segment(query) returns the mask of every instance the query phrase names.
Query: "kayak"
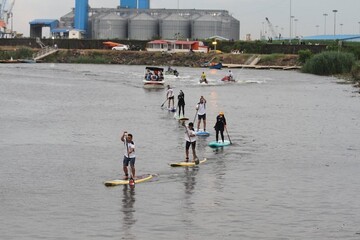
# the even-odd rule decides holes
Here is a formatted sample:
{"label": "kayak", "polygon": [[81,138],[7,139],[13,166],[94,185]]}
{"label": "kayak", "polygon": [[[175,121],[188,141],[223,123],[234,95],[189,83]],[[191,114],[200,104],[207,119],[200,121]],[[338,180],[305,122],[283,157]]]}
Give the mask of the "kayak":
{"label": "kayak", "polygon": [[224,142],[220,141],[211,141],[208,145],[213,148],[223,147],[226,146],[230,145],[230,141],[228,140],[224,140]]}
{"label": "kayak", "polygon": [[[119,179],[115,179],[117,180],[112,180],[106,181],[104,182],[105,186],[111,186],[124,185],[129,184],[129,180]],[[149,180],[154,176],[151,174],[145,174],[140,176],[139,176],[135,178],[135,184],[141,183]]]}
{"label": "kayak", "polygon": [[[191,161],[187,162],[183,161],[181,162],[175,163],[171,163],[170,166],[173,167],[192,167],[197,165],[199,165],[194,163],[196,162],[189,162]],[[204,159],[199,161],[199,164],[201,164],[207,161],[207,160],[205,157]]]}

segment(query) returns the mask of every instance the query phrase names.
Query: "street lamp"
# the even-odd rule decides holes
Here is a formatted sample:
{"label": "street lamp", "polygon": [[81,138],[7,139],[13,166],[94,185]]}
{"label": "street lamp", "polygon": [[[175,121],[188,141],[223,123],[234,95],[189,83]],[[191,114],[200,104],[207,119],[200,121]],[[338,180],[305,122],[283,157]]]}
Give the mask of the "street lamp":
{"label": "street lamp", "polygon": [[336,34],[336,12],[337,14],[338,10],[332,10],[332,11],[334,14],[334,37]]}
{"label": "street lamp", "polygon": [[325,20],[324,21],[324,35],[326,35],[326,17],[329,15],[326,13],[323,14]]}
{"label": "street lamp", "polygon": [[289,43],[291,43],[292,35],[292,1],[290,0],[290,25],[289,30],[290,34]]}
{"label": "street lamp", "polygon": [[216,38],[212,43],[214,45],[214,49],[216,53],[216,49],[217,43]]}

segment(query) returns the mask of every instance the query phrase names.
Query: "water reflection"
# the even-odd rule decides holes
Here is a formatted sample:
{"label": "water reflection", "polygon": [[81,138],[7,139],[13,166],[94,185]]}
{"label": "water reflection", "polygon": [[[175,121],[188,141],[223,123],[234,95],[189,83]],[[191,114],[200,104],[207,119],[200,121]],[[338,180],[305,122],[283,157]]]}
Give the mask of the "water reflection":
{"label": "water reflection", "polygon": [[123,222],[122,220],[123,226],[122,225],[124,237],[127,239],[136,239],[136,236],[132,234],[131,228],[135,225],[136,221],[135,216],[134,218],[135,210],[134,206],[135,202],[135,188],[131,187],[130,186],[126,184],[123,189],[122,207],[121,211],[123,214]]}
{"label": "water reflection", "polygon": [[184,184],[185,188],[186,198],[189,198],[194,191],[196,183],[196,179],[195,177],[197,174],[199,170],[199,168],[197,167],[193,167],[191,168],[185,168],[185,179]]}

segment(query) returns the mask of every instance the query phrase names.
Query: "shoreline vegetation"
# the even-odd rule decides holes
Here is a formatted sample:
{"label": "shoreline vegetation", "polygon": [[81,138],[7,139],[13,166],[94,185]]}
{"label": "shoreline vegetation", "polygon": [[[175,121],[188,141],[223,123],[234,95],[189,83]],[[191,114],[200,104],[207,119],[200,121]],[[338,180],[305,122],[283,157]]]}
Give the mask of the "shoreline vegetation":
{"label": "shoreline vegetation", "polygon": [[[310,50],[303,50],[298,52],[298,54],[281,54],[277,53],[269,54],[262,54],[240,53],[241,54],[211,52],[211,53],[171,53],[139,51],[121,51],[98,49],[60,49],[57,53],[45,57],[41,62],[48,63],[108,64],[135,65],[158,66],[189,67],[201,67],[205,64],[221,62],[224,67],[237,68],[272,69],[297,70],[307,73],[325,76],[334,76],[359,87],[360,85],[360,61],[354,53],[335,51],[325,51],[314,55]],[[12,62],[8,60],[13,58],[13,62],[20,60],[32,59],[32,55],[40,50],[26,47],[6,47],[2,46],[0,49],[0,62]]]}

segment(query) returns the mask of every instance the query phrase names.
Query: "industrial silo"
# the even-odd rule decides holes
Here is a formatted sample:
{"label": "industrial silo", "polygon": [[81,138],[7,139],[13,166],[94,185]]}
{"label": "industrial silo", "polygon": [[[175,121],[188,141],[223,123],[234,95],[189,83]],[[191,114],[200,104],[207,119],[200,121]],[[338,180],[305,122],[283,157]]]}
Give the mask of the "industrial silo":
{"label": "industrial silo", "polygon": [[150,40],[159,37],[159,28],[158,19],[153,18],[153,17],[148,14],[143,12],[139,14],[134,17],[129,19],[128,30],[128,35],[130,39],[139,40]]}
{"label": "industrial silo", "polygon": [[75,29],[87,31],[88,23],[88,0],[76,0],[75,5],[75,10],[74,27]]}
{"label": "industrial silo", "polygon": [[219,17],[221,21],[221,32],[217,35],[226,38],[230,40],[231,38],[231,25],[230,27],[231,22],[229,17],[228,15],[222,16],[224,15],[219,16]]}
{"label": "industrial silo", "polygon": [[178,14],[174,13],[169,16],[161,20],[160,21],[160,35],[162,39],[186,39],[191,37],[191,24],[190,20],[184,18]]}
{"label": "industrial silo", "polygon": [[121,0],[120,3],[120,8],[124,8],[135,9],[137,8],[137,0]]}
{"label": "industrial silo", "polygon": [[221,35],[221,30],[222,24],[221,20],[217,17],[212,15],[206,14],[192,21],[191,28],[192,34],[192,38],[195,39],[206,39],[214,36]]}
{"label": "industrial silo", "polygon": [[110,14],[103,15],[98,19],[94,21],[97,23],[95,27],[94,32],[96,32],[95,36],[93,36],[93,38],[100,39],[127,39],[127,24],[128,22],[126,18],[122,18],[122,17],[114,13],[108,13]]}
{"label": "industrial silo", "polygon": [[73,11],[69,12],[69,13],[65,15],[60,18],[61,26],[64,28],[73,28],[74,20],[74,11]]}
{"label": "industrial silo", "polygon": [[230,38],[228,39],[239,40],[240,38],[240,21],[231,16],[230,17]]}
{"label": "industrial silo", "polygon": [[141,9],[149,9],[150,7],[150,0],[138,0],[138,8]]}

